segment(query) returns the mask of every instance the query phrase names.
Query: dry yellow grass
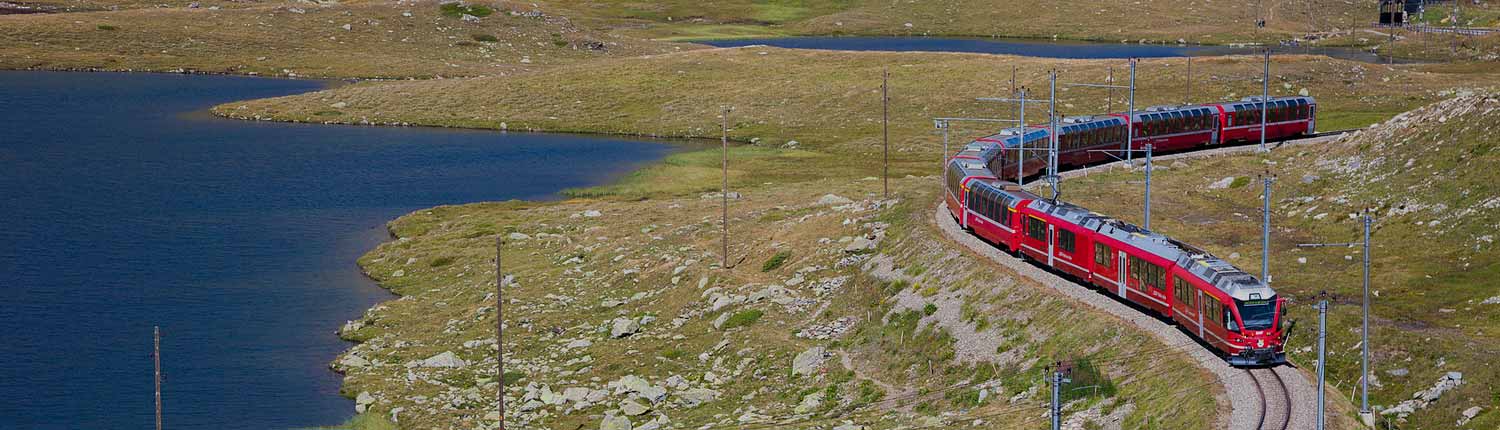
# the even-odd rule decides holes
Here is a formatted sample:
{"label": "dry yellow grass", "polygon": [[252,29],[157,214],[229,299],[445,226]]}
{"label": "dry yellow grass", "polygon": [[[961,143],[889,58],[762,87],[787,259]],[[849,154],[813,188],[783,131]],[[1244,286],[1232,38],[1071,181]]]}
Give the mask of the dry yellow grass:
{"label": "dry yellow grass", "polygon": [[359,1],[325,5],[287,1],[249,5],[225,3],[224,9],[210,10],[211,1],[200,8],[146,8],[127,3],[118,11],[0,16],[0,68],[85,69],[152,71],[189,71],[287,76],[388,78],[505,75],[598,58],[669,52],[683,47],[580,29],[561,16],[511,16],[511,10],[526,12],[531,9],[506,3],[491,4],[496,12],[473,23],[442,14],[436,1],[402,3]]}

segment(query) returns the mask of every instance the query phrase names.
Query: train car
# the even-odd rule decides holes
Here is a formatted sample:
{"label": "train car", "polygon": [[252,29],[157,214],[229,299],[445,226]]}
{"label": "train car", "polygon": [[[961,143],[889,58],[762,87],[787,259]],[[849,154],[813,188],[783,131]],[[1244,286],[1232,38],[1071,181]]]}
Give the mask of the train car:
{"label": "train car", "polygon": [[1022,218],[1018,213],[1018,208],[1024,207],[1032,200],[1036,199],[1035,195],[1021,189],[1013,183],[995,180],[971,181],[966,202],[968,220],[963,224],[974,234],[990,242],[1010,248],[1015,248],[1018,237],[1016,233]]}
{"label": "train car", "polygon": [[983,160],[964,159],[955,157],[950,159],[944,173],[945,177],[945,201],[951,216],[966,228],[969,220],[965,203],[968,198],[968,191],[972,182],[996,179],[990,172]]}
{"label": "train car", "polygon": [[1127,138],[1128,127],[1123,116],[1109,115],[1096,115],[1064,118],[1058,137],[1059,155],[1059,166],[1081,166],[1112,159],[1109,153],[1102,150],[1123,149]]}
{"label": "train car", "polygon": [[[1153,150],[1162,152],[1195,148],[1219,142],[1218,110],[1207,106],[1187,105],[1185,106],[1154,106],[1135,113],[1132,119],[1135,130],[1132,145],[1134,149],[1144,149],[1147,144],[1152,145]],[[1123,119],[1125,114],[1116,114]]]}
{"label": "train car", "polygon": [[[1264,108],[1266,112],[1266,141],[1314,133],[1317,109],[1316,101],[1312,97],[1299,96],[1295,97],[1272,97]],[[1242,101],[1205,105],[1218,111],[1219,143],[1256,141],[1260,139],[1262,105],[1262,97],[1245,97]]]}
{"label": "train car", "polygon": [[1043,170],[1047,164],[1046,152],[1041,150],[1048,148],[1050,144],[1049,128],[1028,126],[1007,128],[994,135],[986,138],[998,142],[1001,146],[1001,152],[998,166],[993,172],[997,177],[1010,178],[1018,182],[1025,177],[1033,175]]}

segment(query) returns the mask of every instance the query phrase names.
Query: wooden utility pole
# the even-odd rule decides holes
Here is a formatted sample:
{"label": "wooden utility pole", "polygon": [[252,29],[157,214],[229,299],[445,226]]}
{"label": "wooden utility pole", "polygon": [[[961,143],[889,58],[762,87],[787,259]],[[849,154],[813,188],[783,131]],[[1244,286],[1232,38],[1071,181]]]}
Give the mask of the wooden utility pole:
{"label": "wooden utility pole", "polygon": [[1108,93],[1107,106],[1105,112],[1107,114],[1112,112],[1112,105],[1114,97],[1113,66],[1109,66],[1108,69],[1107,81],[1107,85],[1111,85],[1108,89]]}
{"label": "wooden utility pole", "polygon": [[1188,55],[1187,60],[1187,72],[1186,70],[1187,77],[1186,81],[1187,89],[1187,94],[1186,98],[1185,103],[1192,103],[1192,57]]}
{"label": "wooden utility pole", "polygon": [[161,388],[161,370],[160,347],[160,335],[159,326],[153,326],[153,346],[154,378],[155,391],[154,395],[155,403],[155,416],[156,430],[162,430],[163,426],[162,411]]}
{"label": "wooden utility pole", "polygon": [[497,398],[499,417],[499,430],[505,430],[505,415],[504,398],[505,384],[503,342],[503,289],[505,278],[502,269],[502,253],[504,241],[503,234],[496,237],[496,255],[495,270],[497,283],[496,292],[497,338],[497,379],[498,383]]}
{"label": "wooden utility pole", "polygon": [[727,117],[732,108],[727,106],[723,106],[721,114],[721,146],[722,150],[721,163],[721,268],[728,269],[728,264],[727,203]]}
{"label": "wooden utility pole", "polygon": [[883,120],[882,124],[883,132],[883,151],[884,155],[883,168],[883,192],[884,198],[889,199],[889,188],[888,184],[889,172],[889,144],[888,121],[888,68],[883,68],[882,73],[882,104]]}

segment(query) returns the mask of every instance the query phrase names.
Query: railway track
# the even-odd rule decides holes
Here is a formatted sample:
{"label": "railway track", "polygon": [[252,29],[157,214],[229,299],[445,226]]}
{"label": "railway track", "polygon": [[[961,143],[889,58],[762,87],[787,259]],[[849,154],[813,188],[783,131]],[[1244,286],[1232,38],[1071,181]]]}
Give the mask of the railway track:
{"label": "railway track", "polygon": [[1276,369],[1249,369],[1245,370],[1255,387],[1260,403],[1260,409],[1256,429],[1261,430],[1288,430],[1291,424],[1292,412],[1292,403],[1290,391]]}

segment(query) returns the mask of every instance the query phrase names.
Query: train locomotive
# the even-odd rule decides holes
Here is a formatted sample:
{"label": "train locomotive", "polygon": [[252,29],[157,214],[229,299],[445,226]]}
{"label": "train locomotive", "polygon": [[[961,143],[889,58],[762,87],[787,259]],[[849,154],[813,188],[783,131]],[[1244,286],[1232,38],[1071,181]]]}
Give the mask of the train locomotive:
{"label": "train locomotive", "polygon": [[[1285,300],[1258,278],[1203,250],[1161,234],[1064,202],[1042,198],[1002,178],[1031,176],[1045,166],[1045,157],[1018,157],[1017,148],[1046,148],[1051,130],[1047,127],[1016,127],[971,142],[947,160],[944,174],[945,204],[950,214],[965,230],[990,243],[1164,317],[1210,347],[1235,366],[1271,366],[1285,363]],[[1188,149],[1260,138],[1260,98],[1239,102],[1152,109],[1133,115],[1140,140],[1133,140],[1135,149],[1150,144],[1164,151]],[[1126,114],[1067,119],[1060,125],[1058,163],[1065,166],[1103,161],[1101,149],[1120,149],[1125,141]],[[1267,141],[1312,133],[1316,103],[1309,97],[1271,98],[1266,130]],[[1253,120],[1254,130],[1242,128]]]}

